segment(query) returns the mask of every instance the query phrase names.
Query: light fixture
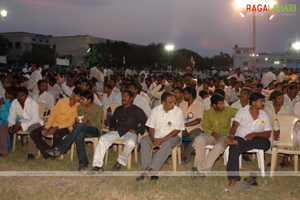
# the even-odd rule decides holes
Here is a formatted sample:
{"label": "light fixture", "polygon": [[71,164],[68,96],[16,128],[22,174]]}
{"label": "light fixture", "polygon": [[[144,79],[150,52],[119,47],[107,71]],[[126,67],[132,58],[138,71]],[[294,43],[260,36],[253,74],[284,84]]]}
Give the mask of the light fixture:
{"label": "light fixture", "polygon": [[6,10],[1,10],[0,14],[1,14],[2,17],[6,18],[8,13]]}

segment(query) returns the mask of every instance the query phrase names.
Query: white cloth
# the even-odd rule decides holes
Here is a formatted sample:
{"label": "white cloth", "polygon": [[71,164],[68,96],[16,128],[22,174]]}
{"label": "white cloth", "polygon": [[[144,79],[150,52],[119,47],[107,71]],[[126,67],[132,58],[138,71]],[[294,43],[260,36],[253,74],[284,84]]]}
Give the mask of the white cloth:
{"label": "white cloth", "polygon": [[115,87],[111,90],[116,93],[120,93],[120,90],[116,87]]}
{"label": "white cloth", "polygon": [[292,100],[289,98],[287,94],[285,94],[284,97],[284,102],[288,105],[293,109],[294,109],[295,105],[299,102],[299,98],[297,94],[297,97],[296,97]]}
{"label": "white cloth", "polygon": [[254,132],[258,132],[271,131],[271,126],[270,119],[267,113],[262,110],[259,110],[259,115],[257,119],[255,120],[254,121],[249,111],[250,107],[251,106],[245,106],[245,107],[241,109],[237,112],[233,121],[235,121],[239,122],[239,126],[236,131],[235,136],[237,136],[243,138],[250,133]]}
{"label": "white cloth", "polygon": [[38,94],[40,93],[35,93],[32,95],[32,99],[36,101],[38,103],[44,103],[48,105],[50,110],[54,107],[55,101],[54,103],[54,98],[51,94],[46,91],[44,92],[40,95]]}
{"label": "white cloth", "polygon": [[270,71],[268,71],[268,72],[264,74],[261,81],[263,85],[264,88],[267,88],[270,83],[274,80],[276,81],[276,77],[274,73]]}
{"label": "white cloth", "polygon": [[102,104],[99,99],[97,95],[94,93],[94,101],[93,102],[98,105],[102,107]]}
{"label": "white cloth", "polygon": [[121,165],[126,166],[127,164],[127,158],[128,156],[132,151],[136,144],[137,135],[132,133],[128,132],[124,135],[121,138],[117,131],[111,131],[100,137],[100,138],[96,149],[94,155],[93,163],[93,167],[102,167],[104,163],[105,162],[103,162],[106,151],[116,140],[124,140],[124,146],[123,150],[120,155],[119,155],[117,160]]}
{"label": "white cloth", "polygon": [[127,74],[128,75],[132,76],[133,75],[132,70],[130,70],[129,68],[125,70],[125,78],[127,78]]}
{"label": "white cloth", "polygon": [[96,77],[99,83],[103,83],[104,81],[104,75],[105,77],[104,71],[103,73],[100,69],[96,75]]}
{"label": "white cloth", "polygon": [[245,82],[245,78],[244,78],[243,74],[240,74],[240,76],[236,75],[238,74],[234,74],[230,76],[226,79],[230,79],[232,77],[238,78],[236,79],[239,81]]}
{"label": "white cloth", "polygon": [[62,91],[62,89],[56,82],[52,88],[52,86],[48,84],[47,86],[47,90],[54,98],[55,103],[58,98],[59,100],[59,95]]}
{"label": "white cloth", "polygon": [[145,74],[145,78],[147,78],[149,73],[149,71],[142,70],[139,74],[140,75]]}
{"label": "white cloth", "polygon": [[278,76],[277,79],[277,81],[281,83],[282,81],[287,80],[286,74],[285,73],[281,71]]}
{"label": "white cloth", "polygon": [[148,118],[151,114],[151,109],[149,105],[149,104],[145,98],[138,94],[137,95],[134,99],[133,104],[139,107],[144,111]]}
{"label": "white cloth", "polygon": [[[239,109],[243,108],[239,99],[238,101],[232,104],[231,107],[238,109]],[[247,106],[250,104],[248,103],[246,106]]]}
{"label": "white cloth", "polygon": [[178,107],[176,106],[171,110],[166,113],[163,108],[163,105],[160,105],[153,108],[151,115],[148,119],[146,123],[146,127],[147,126],[155,129],[154,138],[162,138],[169,134],[170,133],[175,130],[180,130],[179,136],[181,137],[183,129],[184,131],[185,129],[184,122],[184,118],[182,110]]}
{"label": "white cloth", "polygon": [[73,91],[75,87],[76,86],[70,87],[66,85],[66,82],[65,82],[62,84],[61,85],[62,91],[64,92],[63,96],[66,97],[71,97]]}
{"label": "white cloth", "polygon": [[102,99],[102,103],[104,109],[106,105],[113,103],[120,103],[116,101],[115,96],[117,95],[116,93],[112,91],[109,97],[108,98],[107,93],[104,93]]}
{"label": "white cloth", "polygon": [[38,81],[42,79],[42,77],[39,70],[37,70],[33,72],[32,73],[29,79],[27,87],[29,91],[30,90],[32,89],[34,91],[31,93],[36,93],[38,92],[37,83]]}
{"label": "white cloth", "polygon": [[90,74],[90,79],[94,78],[93,77],[97,78],[97,75],[99,71],[97,67],[95,65],[92,69],[91,67]]}
{"label": "white cloth", "polygon": [[43,121],[39,113],[39,105],[32,99],[28,96],[25,101],[24,106],[24,110],[21,106],[17,99],[14,100],[11,104],[11,105],[8,118],[7,117],[9,127],[13,126],[16,122],[17,116],[19,117],[19,121],[21,122],[21,126],[23,130],[23,131],[27,131],[30,126],[36,123],[40,123],[40,125],[43,125]]}
{"label": "white cloth", "polygon": [[[274,108],[273,103],[272,101],[268,101],[265,105],[264,110],[268,115],[270,119],[274,116],[278,114],[289,114],[287,115],[293,114],[293,111],[290,106],[288,106],[285,102],[281,107],[277,114],[276,113]],[[279,130],[279,125],[277,121],[275,121],[274,124],[274,130]]]}
{"label": "white cloth", "polygon": [[229,90],[230,98],[230,102],[235,102],[239,100],[240,92],[241,92],[241,88],[240,87],[237,93],[235,89],[236,88],[231,88],[233,89]]}
{"label": "white cloth", "polygon": [[139,95],[146,99],[146,100],[151,108],[152,105],[152,102],[149,97],[145,92],[141,91]]}
{"label": "white cloth", "polygon": [[112,74],[113,76],[113,71],[111,69],[107,69],[105,73],[105,77],[106,75],[108,78],[109,81]]}

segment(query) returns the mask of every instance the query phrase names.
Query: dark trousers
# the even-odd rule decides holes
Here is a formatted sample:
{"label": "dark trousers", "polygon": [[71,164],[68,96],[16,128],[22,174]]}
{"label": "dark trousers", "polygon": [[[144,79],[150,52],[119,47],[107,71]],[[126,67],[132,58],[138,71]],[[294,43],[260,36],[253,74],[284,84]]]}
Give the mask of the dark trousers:
{"label": "dark trousers", "polygon": [[46,152],[46,150],[56,147],[62,140],[62,139],[65,135],[69,134],[69,132],[68,128],[66,128],[58,129],[53,135],[53,143],[52,147],[49,146],[47,142],[43,139],[43,134],[42,136],[41,132],[44,128],[44,126],[42,126],[30,132],[30,136],[35,143],[37,148],[38,148],[45,159],[49,158],[50,157]]}
{"label": "dark trousers", "polygon": [[267,151],[270,147],[270,143],[269,139],[262,137],[255,137],[251,140],[244,140],[243,138],[239,137],[234,137],[234,139],[238,141],[238,145],[234,145],[230,146],[229,153],[229,157],[226,169],[227,171],[228,178],[229,180],[233,180],[240,181],[241,179],[240,175],[239,174],[239,158],[240,154],[253,149],[261,149]]}
{"label": "dark trousers", "polygon": [[70,134],[61,142],[60,142],[58,146],[56,146],[58,150],[62,153],[66,153],[70,148],[75,140],[76,140],[76,147],[79,161],[79,165],[83,165],[87,167],[89,163],[86,153],[85,146],[85,138],[94,137],[99,137],[100,133],[98,129],[94,127],[87,124],[85,124],[79,123],[74,126],[74,128]]}

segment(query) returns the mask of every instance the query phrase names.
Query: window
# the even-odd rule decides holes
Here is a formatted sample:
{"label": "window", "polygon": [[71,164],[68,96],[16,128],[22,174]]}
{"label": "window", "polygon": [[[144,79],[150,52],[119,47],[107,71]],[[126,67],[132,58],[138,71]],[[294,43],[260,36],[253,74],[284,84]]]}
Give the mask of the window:
{"label": "window", "polygon": [[48,40],[45,40],[46,43],[48,43]]}
{"label": "window", "polygon": [[20,49],[21,47],[21,43],[20,42],[16,42],[15,45],[16,49]]}
{"label": "window", "polygon": [[294,63],[294,60],[292,59],[287,59],[287,63]]}
{"label": "window", "polygon": [[8,47],[10,49],[14,48],[13,47],[13,43],[11,42],[9,42]]}
{"label": "window", "polygon": [[241,52],[241,50],[236,50],[236,54],[240,54]]}
{"label": "window", "polygon": [[249,50],[244,50],[244,54],[249,54]]}
{"label": "window", "polygon": [[35,37],[34,39],[33,37],[32,41],[36,41]]}
{"label": "window", "polygon": [[248,66],[248,62],[243,62],[243,66]]}
{"label": "window", "polygon": [[41,42],[42,42],[42,39],[38,40]]}

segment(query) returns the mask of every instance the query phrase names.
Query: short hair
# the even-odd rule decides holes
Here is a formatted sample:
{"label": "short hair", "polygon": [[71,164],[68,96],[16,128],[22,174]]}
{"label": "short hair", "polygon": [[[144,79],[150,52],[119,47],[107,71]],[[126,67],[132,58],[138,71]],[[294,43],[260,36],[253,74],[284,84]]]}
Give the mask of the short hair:
{"label": "short hair", "polygon": [[186,91],[187,91],[188,94],[191,94],[193,99],[196,99],[197,93],[195,88],[193,87],[187,87],[183,90]]}
{"label": "short hair", "polygon": [[15,86],[10,86],[6,88],[5,87],[5,92],[7,92],[9,94],[13,95],[13,97],[16,97],[17,95],[17,87]]}
{"label": "short hair", "polygon": [[128,89],[128,84],[125,82],[120,83],[120,86],[123,85],[126,86],[124,87]]}
{"label": "short hair", "polygon": [[216,89],[215,89],[214,93],[222,95],[224,97],[225,97],[225,93],[224,90],[218,88]]}
{"label": "short hair", "polygon": [[215,104],[216,106],[219,101],[224,101],[224,97],[218,93],[216,93],[212,95],[211,98],[211,104],[214,105]]}
{"label": "short hair", "polygon": [[72,92],[73,93],[79,95],[81,95],[83,91],[81,87],[75,87]]}
{"label": "short hair", "polygon": [[263,88],[263,84],[259,82],[256,84],[257,89],[258,88]]}
{"label": "short hair", "polygon": [[283,71],[287,71],[289,69],[287,67],[283,67],[282,70]]}
{"label": "short hair", "polygon": [[240,84],[240,81],[236,80],[234,81],[234,85],[239,84]]}
{"label": "short hair", "polygon": [[121,93],[123,94],[124,93],[129,93],[127,94],[131,97],[129,98],[134,98],[134,95],[132,91],[129,90],[125,90]]}
{"label": "short hair", "polygon": [[288,90],[293,90],[295,88],[299,88],[295,85],[290,85],[288,88]]}
{"label": "short hair", "polygon": [[289,68],[288,67],[289,71],[290,69],[293,74],[293,69],[291,68]]}
{"label": "short hair", "polygon": [[177,90],[178,90],[182,93],[183,93],[183,89],[180,87],[176,87],[175,86],[174,91]]}
{"label": "short hair", "polygon": [[43,79],[42,79],[38,81],[37,84],[39,87],[42,83],[46,83],[47,85],[47,82]]}
{"label": "short hair", "polygon": [[264,100],[265,96],[264,95],[258,92],[255,92],[251,93],[249,100],[249,105],[252,105],[252,102],[255,101],[255,102],[259,99],[263,98]]}
{"label": "short hair", "polygon": [[90,98],[92,103],[94,100],[94,93],[90,90],[85,90],[84,92],[83,90],[80,96],[86,98],[88,101]]}
{"label": "short hair", "polygon": [[276,88],[280,85],[284,86],[283,85],[281,82],[276,82],[274,85],[275,89]]}
{"label": "short hair", "polygon": [[137,93],[139,94],[142,89],[141,84],[137,82],[132,82],[128,85],[130,86],[134,86],[133,87],[139,91]]}
{"label": "short hair", "polygon": [[152,84],[152,82],[151,78],[146,78],[145,81],[147,81],[147,80],[151,82]]}
{"label": "short hair", "polygon": [[113,82],[116,83],[116,79],[114,78],[110,78],[110,82],[111,80],[115,81]]}
{"label": "short hair", "polygon": [[18,87],[17,89],[17,93],[24,93],[26,95],[30,94],[29,93],[28,89],[25,87]]}
{"label": "short hair", "polygon": [[90,89],[92,89],[92,82],[91,81],[87,79],[84,79],[80,82],[83,83],[84,81],[89,88]]}
{"label": "short hair", "polygon": [[103,88],[106,87],[111,90],[112,90],[112,89],[111,85],[106,83],[107,84],[104,84]]}
{"label": "short hair", "polygon": [[252,91],[251,88],[247,87],[243,87],[241,90],[241,92],[243,91],[247,91],[250,95]]}
{"label": "short hair", "polygon": [[161,97],[161,101],[164,101],[165,102],[167,98],[172,96],[174,95],[168,92],[164,92]]}
{"label": "short hair", "polygon": [[208,95],[208,91],[205,90],[201,90],[199,93],[200,97],[201,95],[202,100],[204,96],[207,95]]}
{"label": "short hair", "polygon": [[284,95],[284,93],[282,91],[278,90],[274,90],[270,93],[269,98],[269,100],[273,100],[274,98],[274,100],[279,96]]}

